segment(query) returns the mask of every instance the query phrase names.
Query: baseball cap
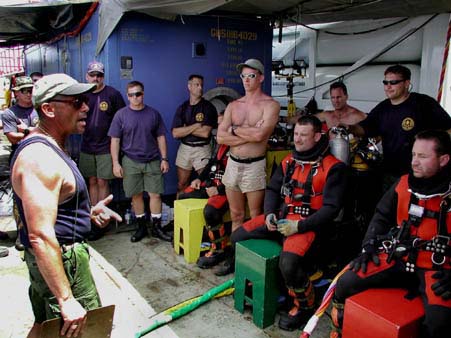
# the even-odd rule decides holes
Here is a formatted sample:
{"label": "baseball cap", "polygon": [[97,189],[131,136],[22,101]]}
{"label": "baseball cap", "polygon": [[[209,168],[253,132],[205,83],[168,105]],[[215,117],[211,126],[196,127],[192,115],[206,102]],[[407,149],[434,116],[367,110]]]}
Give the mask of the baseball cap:
{"label": "baseball cap", "polygon": [[22,77],[17,77],[15,80],[15,87],[11,88],[15,91],[22,90],[20,89],[27,88],[31,88],[35,85],[34,84],[31,78],[27,76],[20,76]]}
{"label": "baseball cap", "polygon": [[262,63],[257,59],[249,59],[242,63],[238,64],[236,67],[237,70],[241,73],[243,67],[248,67],[257,70],[262,74],[264,74],[264,67]]}
{"label": "baseball cap", "polygon": [[87,73],[95,72],[104,73],[104,67],[103,63],[102,63],[98,61],[91,61],[88,65],[87,69]]}
{"label": "baseball cap", "polygon": [[39,106],[43,103],[48,101],[57,95],[75,96],[90,91],[96,87],[96,84],[92,84],[80,83],[71,77],[66,74],[60,73],[55,74],[47,75],[37,81],[34,85],[33,95],[32,99],[35,106]]}

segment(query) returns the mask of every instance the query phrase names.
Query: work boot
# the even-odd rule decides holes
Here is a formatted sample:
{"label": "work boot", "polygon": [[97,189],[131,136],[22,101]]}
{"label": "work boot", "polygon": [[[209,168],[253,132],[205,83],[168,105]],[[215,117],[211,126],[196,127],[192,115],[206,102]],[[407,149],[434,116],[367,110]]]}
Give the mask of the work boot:
{"label": "work boot", "polygon": [[0,231],[0,240],[5,240],[9,238],[8,234],[6,232]]}
{"label": "work boot", "polygon": [[152,236],[168,242],[172,242],[173,238],[169,233],[165,231],[161,224],[161,218],[157,218],[153,217],[152,220]]}
{"label": "work boot", "polygon": [[144,216],[142,217],[136,218],[136,220],[138,227],[137,231],[133,234],[131,238],[131,242],[136,242],[141,241],[144,237],[148,236],[147,223],[145,218]]}
{"label": "work boot", "polygon": [[221,262],[225,259],[225,253],[221,250],[210,250],[203,256],[198,259],[197,264],[198,267],[204,269],[208,269],[214,266],[215,266]]}
{"label": "work boot", "polygon": [[232,256],[227,257],[223,263],[215,269],[214,274],[217,276],[223,276],[227,275],[231,273],[234,273],[235,269],[235,259],[234,255],[230,255]]}
{"label": "work boot", "polygon": [[24,251],[25,249],[24,245],[22,244],[20,240],[20,236],[18,235],[15,242],[15,247],[17,251]]}

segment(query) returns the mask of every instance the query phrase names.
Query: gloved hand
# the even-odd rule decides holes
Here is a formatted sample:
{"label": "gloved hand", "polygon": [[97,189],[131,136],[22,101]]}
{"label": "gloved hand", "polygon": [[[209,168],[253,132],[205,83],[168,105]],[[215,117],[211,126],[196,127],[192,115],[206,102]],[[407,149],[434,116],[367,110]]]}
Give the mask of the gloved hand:
{"label": "gloved hand", "polygon": [[277,229],[277,218],[275,214],[273,213],[271,213],[266,216],[265,222],[267,227],[269,231],[276,231]]}
{"label": "gloved hand", "polygon": [[298,233],[298,220],[281,219],[277,221],[277,230],[285,236],[287,237],[293,234]]}
{"label": "gloved hand", "polygon": [[377,266],[381,265],[380,264],[380,260],[377,254],[377,248],[375,244],[374,243],[372,244],[366,244],[363,249],[362,252],[357,258],[350,262],[350,270],[351,270],[357,273],[360,269],[361,269],[363,273],[366,273],[367,269],[367,265],[370,260]]}
{"label": "gloved hand", "polygon": [[436,296],[441,296],[444,300],[448,300],[451,299],[451,271],[449,270],[442,270],[444,271],[439,271],[433,274],[431,278],[438,279],[438,281],[433,284],[432,284],[431,288]]}

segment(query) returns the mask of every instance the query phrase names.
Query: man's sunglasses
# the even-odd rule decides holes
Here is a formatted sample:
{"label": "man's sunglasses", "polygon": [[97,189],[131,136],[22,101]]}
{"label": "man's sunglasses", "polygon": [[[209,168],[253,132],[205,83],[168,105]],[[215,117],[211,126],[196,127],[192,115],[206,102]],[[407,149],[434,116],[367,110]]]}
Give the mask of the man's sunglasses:
{"label": "man's sunglasses", "polygon": [[23,94],[32,94],[32,88],[24,88],[20,89],[20,92]]}
{"label": "man's sunglasses", "polygon": [[84,103],[88,105],[89,100],[87,96],[85,95],[80,95],[75,98],[71,100],[56,99],[52,99],[48,101],[51,102],[58,102],[71,104],[74,108],[78,110],[79,109],[83,106]]}
{"label": "man's sunglasses", "polygon": [[144,93],[140,91],[138,92],[132,93],[128,93],[127,96],[130,97],[141,97],[143,94]]}
{"label": "man's sunglasses", "polygon": [[253,73],[248,73],[250,74],[240,74],[240,78],[243,79],[249,78],[252,79],[256,78],[257,74]]}
{"label": "man's sunglasses", "polygon": [[104,74],[99,72],[95,72],[93,73],[89,73],[87,74],[91,77],[103,78],[104,76]]}
{"label": "man's sunglasses", "polygon": [[406,81],[402,79],[397,79],[399,80],[384,80],[381,82],[385,85],[396,85],[400,83]]}

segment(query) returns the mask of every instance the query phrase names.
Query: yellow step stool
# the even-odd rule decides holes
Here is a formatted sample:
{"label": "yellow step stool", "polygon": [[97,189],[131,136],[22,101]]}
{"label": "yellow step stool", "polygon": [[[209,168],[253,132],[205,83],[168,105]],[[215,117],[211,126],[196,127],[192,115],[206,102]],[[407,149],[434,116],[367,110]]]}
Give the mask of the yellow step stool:
{"label": "yellow step stool", "polygon": [[195,263],[199,257],[200,253],[203,231],[205,224],[205,220],[203,214],[203,210],[208,200],[209,199],[193,199],[174,200],[174,249],[177,254],[180,254],[180,249],[183,250],[185,260],[189,263]]}

